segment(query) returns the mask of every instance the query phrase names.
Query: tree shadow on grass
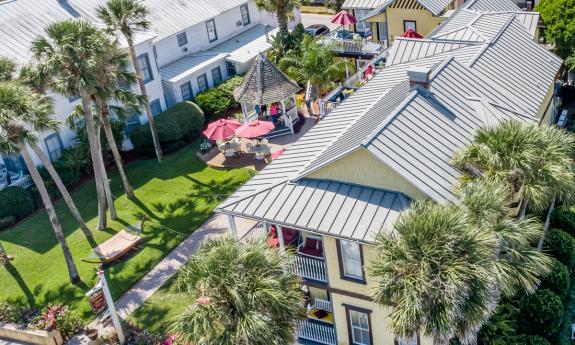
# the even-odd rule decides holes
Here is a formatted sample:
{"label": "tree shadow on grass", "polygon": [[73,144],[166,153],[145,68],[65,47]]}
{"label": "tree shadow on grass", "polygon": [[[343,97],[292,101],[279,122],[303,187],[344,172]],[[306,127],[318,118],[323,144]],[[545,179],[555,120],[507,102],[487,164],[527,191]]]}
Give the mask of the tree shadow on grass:
{"label": "tree shadow on grass", "polygon": [[15,266],[12,265],[12,263],[8,262],[5,266],[6,269],[14,279],[23,293],[26,297],[27,302],[31,305],[35,305],[36,304],[35,295],[29,288],[23,278],[18,271]]}

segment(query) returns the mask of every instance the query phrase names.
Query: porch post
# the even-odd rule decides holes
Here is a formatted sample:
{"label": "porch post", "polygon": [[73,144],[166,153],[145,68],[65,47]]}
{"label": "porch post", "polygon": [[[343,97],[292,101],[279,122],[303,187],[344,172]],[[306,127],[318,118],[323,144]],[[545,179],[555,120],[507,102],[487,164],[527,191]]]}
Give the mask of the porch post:
{"label": "porch post", "polygon": [[284,116],[285,121],[289,121],[289,123],[290,129],[292,134],[294,134],[293,123],[291,119],[287,113],[286,114],[285,105],[285,100],[282,99],[281,103],[282,111],[282,112]]}
{"label": "porch post", "polygon": [[269,224],[266,222],[263,223],[264,230],[266,234],[266,237],[269,233]]}
{"label": "porch post", "polygon": [[228,220],[231,234],[234,240],[238,240],[237,230],[236,227],[235,218],[233,215],[229,215],[228,213]]}
{"label": "porch post", "polygon": [[285,250],[285,246],[283,234],[283,229],[281,226],[277,226],[277,232],[279,243],[279,247],[281,252],[284,252]]}
{"label": "porch post", "polygon": [[247,107],[245,103],[241,103],[242,112],[244,120],[244,123],[247,123],[248,121],[248,116]]}

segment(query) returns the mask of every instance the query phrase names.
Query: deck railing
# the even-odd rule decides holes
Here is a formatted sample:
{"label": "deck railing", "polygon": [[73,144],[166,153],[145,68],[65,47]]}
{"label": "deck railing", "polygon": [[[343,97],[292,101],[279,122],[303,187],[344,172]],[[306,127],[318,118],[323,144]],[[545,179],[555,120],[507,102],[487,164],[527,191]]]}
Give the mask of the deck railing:
{"label": "deck railing", "polygon": [[336,332],[333,325],[323,324],[318,323],[307,320],[303,320],[298,322],[296,334],[299,338],[327,345],[333,345],[337,344]]}
{"label": "deck railing", "polygon": [[332,51],[341,53],[369,55],[374,55],[379,53],[387,48],[387,41],[383,41],[363,39],[345,39],[329,37],[325,37],[321,39],[321,42],[326,44],[330,47]]}
{"label": "deck railing", "polygon": [[256,224],[247,232],[240,238],[240,241],[245,243],[250,242],[257,241],[265,239],[267,235],[267,231],[266,230],[263,222],[259,222]]}
{"label": "deck railing", "polygon": [[323,310],[329,312],[333,312],[333,310],[332,303],[329,301],[317,298],[315,298],[314,303],[314,308],[317,309]]}
{"label": "deck railing", "polygon": [[298,254],[295,255],[294,261],[290,269],[291,272],[300,276],[306,279],[314,280],[320,282],[327,283],[327,276],[326,271],[325,264],[324,260]]}

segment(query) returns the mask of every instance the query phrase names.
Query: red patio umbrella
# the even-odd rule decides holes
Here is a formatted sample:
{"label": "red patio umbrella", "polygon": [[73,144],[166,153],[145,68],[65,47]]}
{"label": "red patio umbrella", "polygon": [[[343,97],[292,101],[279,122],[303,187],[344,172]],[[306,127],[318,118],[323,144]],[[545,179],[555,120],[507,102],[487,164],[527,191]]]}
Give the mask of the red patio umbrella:
{"label": "red patio umbrella", "polygon": [[356,23],[356,18],[352,15],[348,13],[344,10],[343,10],[338,13],[331,19],[331,23],[343,25],[349,25],[355,23]]}
{"label": "red patio umbrella", "polygon": [[364,74],[364,78],[366,78],[373,73],[373,65],[371,64],[369,64],[367,68],[365,70]]}
{"label": "red patio umbrella", "polygon": [[285,150],[285,148],[281,148],[280,150],[276,151],[271,154],[271,159],[274,160],[280,156]]}
{"label": "red patio umbrella", "polygon": [[206,130],[203,131],[203,134],[210,140],[221,140],[229,138],[235,135],[235,130],[241,126],[241,125],[238,121],[234,120],[223,119],[219,119],[219,120],[209,123]]}
{"label": "red patio umbrella", "polygon": [[274,124],[270,121],[265,121],[255,120],[244,124],[235,130],[235,134],[240,137],[247,138],[254,138],[262,136],[267,134],[271,132],[275,128]]}
{"label": "red patio umbrella", "polygon": [[419,34],[415,31],[413,29],[409,28],[408,30],[401,35],[401,37],[408,38],[414,38],[419,39],[423,38],[423,36]]}

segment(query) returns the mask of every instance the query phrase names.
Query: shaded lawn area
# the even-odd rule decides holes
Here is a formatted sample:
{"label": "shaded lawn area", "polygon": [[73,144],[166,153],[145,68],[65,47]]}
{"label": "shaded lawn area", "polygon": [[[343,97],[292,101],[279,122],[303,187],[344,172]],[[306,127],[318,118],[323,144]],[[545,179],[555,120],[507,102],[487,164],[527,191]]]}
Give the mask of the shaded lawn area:
{"label": "shaded lawn area", "polygon": [[[137,200],[131,201],[125,197],[117,171],[111,174],[113,194],[120,197],[115,202],[119,218],[115,221],[109,221],[108,228],[104,231],[95,230],[97,223],[97,205],[94,182],[87,183],[72,195],[87,224],[93,231],[96,242],[101,243],[126,226],[137,223],[145,213],[149,219],[144,228],[144,241],[140,251],[128,259],[109,267],[105,272],[114,295],[116,299],[141,278],[172,249],[182,241],[212,215],[215,206],[253,175],[249,169],[215,170],[207,167],[196,157],[197,142],[186,148],[168,157],[162,162],[148,160],[131,163],[127,168],[129,177],[134,187]],[[82,316],[87,319],[93,316],[84,293],[91,288],[95,280],[95,265],[79,261],[88,256],[92,248],[62,202],[57,202],[56,210],[81,277],[82,282],[76,285],[70,284],[64,259],[46,214],[42,211],[16,227],[0,233],[0,238],[7,252],[15,257],[11,264],[0,268],[0,302],[5,300],[40,305],[50,303],[67,303]],[[162,227],[158,224],[178,231],[174,232]]]}
{"label": "shaded lawn area", "polygon": [[183,313],[188,305],[194,304],[194,300],[184,293],[179,293],[176,284],[177,274],[170,279],[146,301],[128,317],[127,321],[153,333],[157,333],[166,334],[167,322],[177,316]]}

